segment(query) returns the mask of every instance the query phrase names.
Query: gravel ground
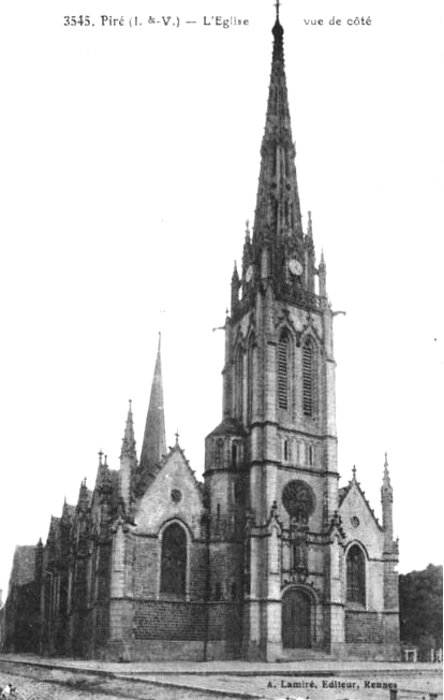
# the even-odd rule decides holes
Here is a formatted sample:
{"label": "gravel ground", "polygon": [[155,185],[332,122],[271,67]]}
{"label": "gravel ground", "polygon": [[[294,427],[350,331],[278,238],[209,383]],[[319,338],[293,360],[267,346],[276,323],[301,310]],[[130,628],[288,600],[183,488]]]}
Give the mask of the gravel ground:
{"label": "gravel ground", "polygon": [[442,700],[442,687],[440,675],[431,672],[412,675],[411,670],[401,674],[379,676],[377,672],[327,677],[277,675],[276,670],[265,676],[215,675],[152,674],[129,678],[98,675],[82,671],[72,672],[67,670],[42,668],[15,664],[9,660],[0,660],[0,689],[9,682],[17,688],[16,697],[20,700],[70,700],[76,698],[80,700],[122,700],[127,697],[136,700],[198,700],[222,698],[262,698],[278,700],[390,700],[390,686],[398,689],[398,700],[430,700],[430,693],[438,693],[438,700]]}
{"label": "gravel ground", "polygon": [[[120,700],[127,698],[138,700],[175,700],[179,698],[185,700],[196,700],[208,697],[208,693],[182,690],[177,688],[163,687],[156,684],[126,680],[110,679],[87,674],[72,673],[60,671],[48,671],[40,669],[16,669],[11,663],[9,669],[2,663],[0,669],[0,689],[9,683],[16,687],[16,699],[24,700]],[[211,694],[213,698],[218,696]]]}

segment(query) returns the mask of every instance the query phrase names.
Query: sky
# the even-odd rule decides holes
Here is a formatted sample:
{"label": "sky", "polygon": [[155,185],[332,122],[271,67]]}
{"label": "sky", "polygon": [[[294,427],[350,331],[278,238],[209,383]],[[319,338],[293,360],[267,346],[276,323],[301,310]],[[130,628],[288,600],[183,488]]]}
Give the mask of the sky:
{"label": "sky", "polygon": [[[203,472],[204,438],[220,421],[224,333],[211,330],[224,323],[234,259],[240,260],[246,220],[253,220],[271,60],[274,3],[263,0],[157,0],[57,1],[11,1],[6,4],[0,37],[2,111],[1,115],[1,315],[0,410],[2,469],[0,524],[0,588],[6,593],[15,545],[46,541],[51,514],[60,515],[64,498],[75,505],[82,478],[93,488],[100,449],[107,455],[110,466],[117,469],[128,403],[132,398],[137,442],[141,446],[158,339],[161,330],[167,445],[173,445],[175,431],[198,478]],[[352,466],[376,513],[380,515],[380,488],[386,451],[394,490],[395,534],[400,538],[400,573],[441,563],[442,400],[444,385],[442,290],[443,105],[442,4],[437,0],[421,3],[374,0],[287,0],[281,7],[289,98],[300,196],[305,222],[310,209],[317,255],[323,249],[327,266],[327,287],[333,309],[347,312],[335,318],[340,485],[349,482]],[[64,26],[66,19],[89,11],[91,26]],[[247,25],[217,26],[215,17],[249,20]],[[358,17],[370,18],[372,24],[346,24]],[[124,22],[114,27],[100,13]]]}

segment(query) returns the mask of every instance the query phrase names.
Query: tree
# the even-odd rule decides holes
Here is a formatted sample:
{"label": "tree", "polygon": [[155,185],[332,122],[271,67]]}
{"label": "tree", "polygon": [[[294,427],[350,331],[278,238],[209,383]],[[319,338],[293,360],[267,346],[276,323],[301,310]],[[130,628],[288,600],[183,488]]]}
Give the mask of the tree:
{"label": "tree", "polygon": [[415,571],[399,576],[400,617],[400,627],[401,641],[419,647],[419,658],[426,659],[431,648],[442,648],[443,608],[442,604],[443,590],[443,567],[430,564],[424,571]]}

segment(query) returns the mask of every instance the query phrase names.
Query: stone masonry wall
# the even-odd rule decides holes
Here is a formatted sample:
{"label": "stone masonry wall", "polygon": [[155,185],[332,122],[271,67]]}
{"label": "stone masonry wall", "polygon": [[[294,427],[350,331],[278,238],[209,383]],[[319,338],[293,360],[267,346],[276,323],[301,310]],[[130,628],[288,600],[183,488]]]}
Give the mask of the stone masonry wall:
{"label": "stone masonry wall", "polygon": [[180,601],[134,601],[134,612],[133,631],[135,640],[203,640],[205,636],[205,612],[203,604]]}
{"label": "stone masonry wall", "polygon": [[346,611],[345,616],[345,641],[348,643],[384,643],[384,638],[383,615],[375,612],[359,611]]}

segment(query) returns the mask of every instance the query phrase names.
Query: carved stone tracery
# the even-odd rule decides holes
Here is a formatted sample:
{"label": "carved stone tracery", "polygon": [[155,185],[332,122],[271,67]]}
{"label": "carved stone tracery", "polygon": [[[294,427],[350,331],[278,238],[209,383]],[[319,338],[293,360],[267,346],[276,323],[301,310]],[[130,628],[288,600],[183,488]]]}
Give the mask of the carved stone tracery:
{"label": "carved stone tracery", "polygon": [[312,489],[304,482],[300,480],[292,480],[285,485],[282,495],[282,502],[289,515],[298,523],[307,524],[309,518],[313,513],[315,505],[315,499]]}

